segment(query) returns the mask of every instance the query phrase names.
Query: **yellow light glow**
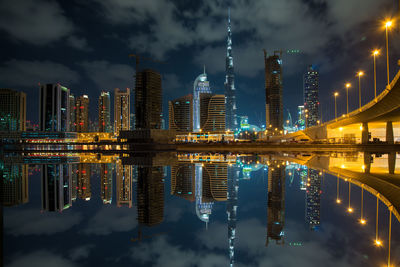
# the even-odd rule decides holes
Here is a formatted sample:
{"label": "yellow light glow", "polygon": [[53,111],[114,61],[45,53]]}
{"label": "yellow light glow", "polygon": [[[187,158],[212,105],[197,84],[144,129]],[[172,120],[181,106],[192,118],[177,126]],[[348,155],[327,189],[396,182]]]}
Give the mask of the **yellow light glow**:
{"label": "yellow light glow", "polygon": [[342,163],[341,168],[345,168],[345,165],[343,164]]}
{"label": "yellow light glow", "polygon": [[376,241],[375,239],[375,245],[377,246],[381,246],[382,244],[382,242],[381,241],[377,239]]}
{"label": "yellow light glow", "polygon": [[363,226],[364,225],[366,224],[366,220],[365,219],[361,219],[360,222]]}
{"label": "yellow light glow", "polygon": [[363,129],[363,127],[361,125],[360,128],[361,132]]}
{"label": "yellow light glow", "polygon": [[345,84],[346,88],[352,87],[351,86],[351,84],[349,83],[347,83]]}
{"label": "yellow light glow", "polygon": [[336,93],[335,91],[334,96],[338,96],[339,95],[337,91]]}
{"label": "yellow light glow", "polygon": [[375,56],[379,55],[380,51],[378,49],[374,49],[376,50],[373,50],[373,55]]}
{"label": "yellow light glow", "polygon": [[390,28],[393,24],[393,21],[389,20],[385,22],[385,26],[386,28]]}
{"label": "yellow light glow", "polygon": [[359,76],[363,76],[364,74],[364,72],[362,71],[360,71],[356,74]]}
{"label": "yellow light glow", "polygon": [[362,165],[362,170],[364,171],[366,167],[365,165]]}
{"label": "yellow light glow", "polygon": [[350,207],[346,210],[350,213],[354,212],[352,211],[354,210]]}
{"label": "yellow light glow", "polygon": [[343,131],[343,128],[341,127],[340,126],[339,131]]}
{"label": "yellow light glow", "polygon": [[336,199],[336,203],[339,204],[341,203],[341,200],[340,199]]}

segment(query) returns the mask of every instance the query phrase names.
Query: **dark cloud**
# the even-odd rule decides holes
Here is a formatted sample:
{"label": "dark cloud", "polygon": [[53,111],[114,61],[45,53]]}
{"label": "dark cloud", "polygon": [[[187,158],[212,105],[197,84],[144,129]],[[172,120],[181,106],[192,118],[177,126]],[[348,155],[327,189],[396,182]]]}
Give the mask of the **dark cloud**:
{"label": "dark cloud", "polygon": [[74,226],[78,224],[82,221],[82,217],[79,213],[75,213],[68,211],[63,212],[63,214],[55,213],[41,213],[40,210],[34,209],[27,209],[25,210],[13,210],[5,217],[4,222],[5,227],[6,231],[15,236],[28,235],[52,235],[58,233],[64,232],[70,229]]}
{"label": "dark cloud", "polygon": [[44,45],[58,40],[63,37],[67,36],[74,31],[74,24],[65,16],[63,11],[58,3],[54,1],[38,0],[26,0],[22,1],[4,0],[0,2],[0,28],[16,39],[22,41],[37,45]]}
{"label": "dark cloud", "polygon": [[62,64],[50,61],[33,61],[12,59],[0,65],[0,82],[5,86],[16,87],[14,86],[36,87],[40,83],[54,83],[59,82],[65,85],[69,85],[78,82],[79,76],[77,72]]}
{"label": "dark cloud", "polygon": [[20,255],[13,260],[8,266],[11,267],[24,267],[28,266],[33,267],[52,266],[63,267],[74,267],[78,265],[60,255],[49,252],[47,251],[41,250],[39,251],[33,252],[22,256]]}
{"label": "dark cloud", "polygon": [[92,244],[88,244],[86,245],[80,246],[72,249],[69,254],[70,257],[73,261],[80,260],[88,258],[91,251],[91,250],[96,246]]}
{"label": "dark cloud", "polygon": [[73,36],[69,36],[67,39],[68,44],[72,47],[85,51],[91,51],[93,50],[89,47],[86,39],[81,37]]}

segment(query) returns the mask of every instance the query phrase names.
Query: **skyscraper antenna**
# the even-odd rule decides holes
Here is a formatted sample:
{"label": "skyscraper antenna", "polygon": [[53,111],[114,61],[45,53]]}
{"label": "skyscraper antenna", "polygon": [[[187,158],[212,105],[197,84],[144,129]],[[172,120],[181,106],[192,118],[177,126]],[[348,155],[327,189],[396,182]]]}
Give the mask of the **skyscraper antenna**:
{"label": "skyscraper antenna", "polygon": [[203,74],[206,74],[206,72],[205,69],[206,71],[205,65],[204,63],[203,68]]}

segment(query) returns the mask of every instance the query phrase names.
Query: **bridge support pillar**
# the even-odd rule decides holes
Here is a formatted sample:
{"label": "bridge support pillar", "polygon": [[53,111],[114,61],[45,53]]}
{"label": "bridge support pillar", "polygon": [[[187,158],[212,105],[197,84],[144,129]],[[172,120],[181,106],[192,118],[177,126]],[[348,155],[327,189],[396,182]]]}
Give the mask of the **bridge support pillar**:
{"label": "bridge support pillar", "polygon": [[364,152],[364,163],[365,169],[364,167],[364,172],[368,174],[370,173],[371,161],[371,153],[369,152]]}
{"label": "bridge support pillar", "polygon": [[386,122],[386,142],[389,144],[394,144],[394,137],[393,128],[393,124],[390,120],[389,122]]}
{"label": "bridge support pillar", "polygon": [[363,121],[362,126],[361,143],[363,144],[367,144],[369,141],[369,134],[368,123]]}
{"label": "bridge support pillar", "polygon": [[394,174],[395,172],[396,156],[396,152],[390,152],[388,155],[388,162],[389,174]]}

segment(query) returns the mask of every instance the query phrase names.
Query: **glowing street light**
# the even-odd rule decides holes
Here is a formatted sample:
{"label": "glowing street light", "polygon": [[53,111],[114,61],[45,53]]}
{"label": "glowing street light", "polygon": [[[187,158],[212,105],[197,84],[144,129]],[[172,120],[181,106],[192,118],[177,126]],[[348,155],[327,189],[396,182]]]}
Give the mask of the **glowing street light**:
{"label": "glowing street light", "polygon": [[378,56],[380,52],[378,52],[380,51],[376,49],[373,51],[374,67],[374,92],[375,98],[374,98],[376,102],[376,56]]}
{"label": "glowing street light", "polygon": [[390,206],[389,209],[389,233],[388,250],[388,267],[391,267],[390,262],[391,245],[391,236],[392,220],[392,212],[393,206]]}
{"label": "glowing street light", "polygon": [[361,76],[365,75],[364,74],[364,73],[363,71],[359,71],[357,74],[359,81],[359,109],[361,109]]}
{"label": "glowing street light", "polygon": [[379,216],[378,218],[379,211],[378,213],[379,209],[379,199],[377,196],[376,213],[376,232],[375,245],[377,246],[381,246],[382,244],[383,243],[379,240],[378,233],[378,220]]}
{"label": "glowing street light", "polygon": [[385,23],[386,39],[386,48],[387,64],[387,85],[391,84],[390,83],[389,72],[389,60],[388,43],[388,30],[392,27],[393,23],[391,20],[387,20]]}
{"label": "glowing street light", "polygon": [[360,223],[363,225],[367,224],[366,223],[366,221],[363,215],[363,193],[364,191],[362,186],[361,197],[361,210]]}
{"label": "glowing street light", "polygon": [[349,202],[347,211],[350,213],[354,212],[353,211],[353,208],[351,206],[351,184],[349,180]]}
{"label": "glowing street light", "polygon": [[349,107],[348,94],[348,90],[351,86],[351,85],[350,83],[346,83],[345,85],[346,89],[346,97],[347,101],[346,102],[347,106],[346,104],[347,108],[347,115],[349,112]]}
{"label": "glowing street light", "polygon": [[339,204],[341,203],[341,201],[339,197],[339,177],[337,177],[337,194],[336,203]]}
{"label": "glowing street light", "polygon": [[339,94],[337,93],[339,92],[335,92],[334,95],[335,110],[335,120],[337,120],[337,104],[336,99]]}

